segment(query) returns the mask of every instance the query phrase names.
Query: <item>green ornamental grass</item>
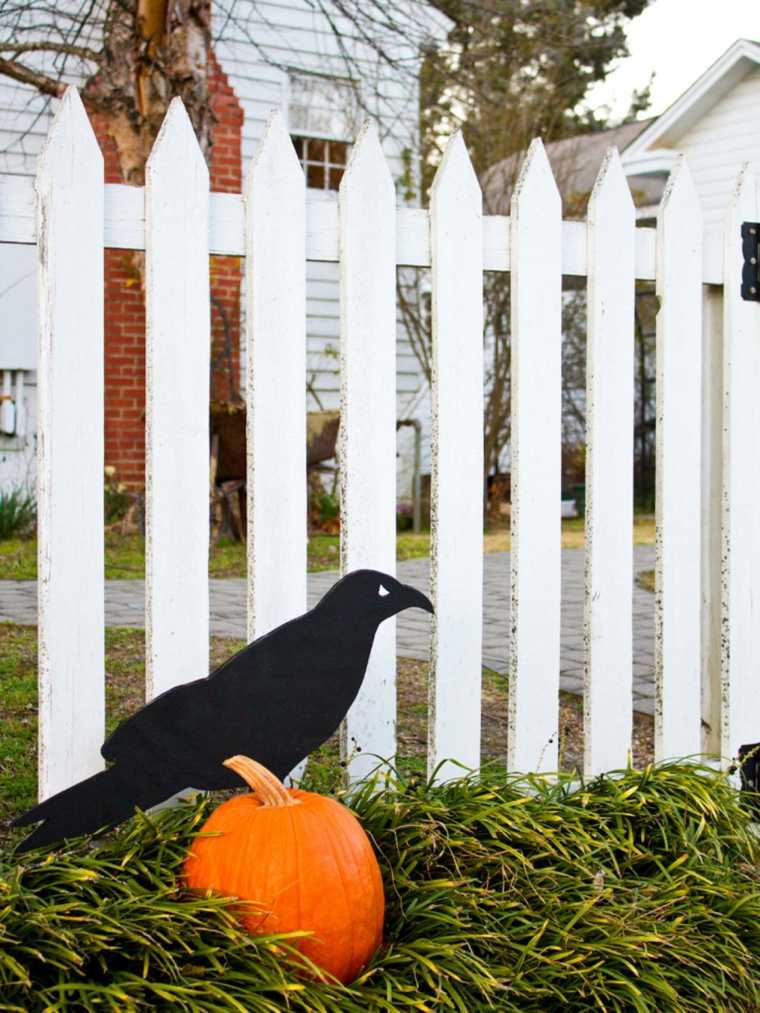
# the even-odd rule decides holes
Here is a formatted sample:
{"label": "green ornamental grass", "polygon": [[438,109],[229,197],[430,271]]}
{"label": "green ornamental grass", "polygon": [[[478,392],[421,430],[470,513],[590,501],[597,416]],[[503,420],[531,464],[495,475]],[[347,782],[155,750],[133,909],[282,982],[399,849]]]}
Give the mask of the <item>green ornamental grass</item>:
{"label": "green ornamental grass", "polygon": [[0,1010],[142,1010],[335,1011],[567,1010],[754,1011],[760,1006],[760,846],[740,797],[720,774],[690,765],[664,765],[605,777],[581,786],[564,779],[467,778],[436,788],[421,780],[389,780],[354,791],[350,801],[375,844],[384,875],[387,903],[385,946],[360,978],[349,987],[321,985],[308,980],[288,956],[288,939],[249,937],[238,928],[230,901],[186,896],[177,878],[190,842],[214,802],[208,799],[133,820],[104,840],[26,856],[20,865],[7,850],[0,865]]}

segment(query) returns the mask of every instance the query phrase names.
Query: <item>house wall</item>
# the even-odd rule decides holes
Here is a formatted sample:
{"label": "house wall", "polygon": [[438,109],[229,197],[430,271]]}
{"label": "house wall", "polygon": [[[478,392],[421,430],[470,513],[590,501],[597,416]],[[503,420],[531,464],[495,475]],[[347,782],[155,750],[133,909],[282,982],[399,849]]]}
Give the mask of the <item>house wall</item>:
{"label": "house wall", "polygon": [[705,227],[721,226],[742,162],[750,161],[755,172],[760,170],[760,67],[751,71],[725,95],[688,130],[674,141],[673,146],[685,154],[702,204]]}
{"label": "house wall", "polygon": [[[257,0],[236,0],[234,20],[227,18],[220,5],[214,9],[215,50],[245,111],[242,142],[244,176],[272,109],[279,109],[294,132],[304,132],[293,122],[289,77],[302,71],[333,75],[337,81],[357,72],[362,77],[362,108],[344,109],[345,131],[341,136],[351,140],[368,114],[378,123],[384,152],[397,187],[399,203],[419,204],[419,194],[406,201],[402,181],[405,174],[404,150],[418,149],[418,94],[416,69],[396,79],[368,47],[359,41],[352,26],[338,15],[335,22],[344,34],[342,44],[350,55],[346,58],[326,17],[306,0],[289,0],[280,3]],[[338,360],[340,316],[338,264],[311,263],[307,264],[307,376],[309,408],[338,409],[340,398]],[[403,328],[399,326],[397,338],[397,409],[399,418],[420,417],[425,435],[423,470],[429,457],[430,414],[423,376]],[[413,464],[413,432],[404,428],[398,434],[398,492],[402,499],[410,494]],[[429,34],[441,36],[442,22],[425,4],[409,1],[405,8],[419,20],[430,16]],[[338,200],[335,191],[308,191],[313,199]],[[316,104],[328,119],[336,114],[323,97]],[[412,59],[412,50],[405,54],[397,40],[392,41],[397,55]],[[245,349],[241,350],[241,365],[245,373]]]}
{"label": "house wall", "polygon": [[[245,172],[272,108],[280,108],[288,118],[292,110],[290,81],[292,73],[320,73],[344,80],[349,73],[361,76],[362,109],[343,110],[347,141],[353,138],[364,115],[372,115],[378,123],[391,174],[398,181],[405,173],[404,151],[417,147],[418,99],[415,67],[397,80],[338,15],[335,22],[345,35],[340,45],[325,15],[313,9],[306,0],[282,0],[278,3],[239,0],[214,6],[213,28],[218,65],[212,74],[212,84],[226,99],[218,104],[212,167],[213,190],[241,191],[241,164]],[[121,251],[106,252],[107,387],[115,393],[107,397],[106,434],[107,462],[116,464],[122,477],[132,485],[142,484],[144,449],[144,319],[132,256]],[[339,337],[338,265],[308,264],[307,311],[309,406],[339,407],[338,345]],[[49,127],[54,103],[0,77],[0,173],[31,175]],[[211,258],[216,297],[224,301],[226,315],[212,309],[213,355],[217,368],[216,397],[230,396],[241,366],[240,388],[244,386],[245,358],[240,336],[240,263],[230,258]],[[398,417],[419,416],[429,434],[429,419],[419,367],[401,327],[398,336]],[[411,484],[413,433],[404,429],[399,434],[399,492],[406,496]],[[430,16],[429,34],[441,36],[444,21],[424,3],[408,0],[406,7],[414,21],[414,36],[419,36],[419,24]],[[120,181],[110,156],[103,128],[96,130],[106,154],[109,181]],[[336,200],[335,192],[310,191],[318,199]],[[242,107],[242,123],[235,121],[235,108]],[[350,53],[349,66],[341,52],[341,45]],[[33,299],[34,281],[28,281],[29,299]],[[413,50],[397,53],[410,61]],[[405,187],[399,183],[399,201],[403,201]],[[29,334],[30,345],[36,344],[36,335]],[[325,115],[336,111],[325,107]]]}

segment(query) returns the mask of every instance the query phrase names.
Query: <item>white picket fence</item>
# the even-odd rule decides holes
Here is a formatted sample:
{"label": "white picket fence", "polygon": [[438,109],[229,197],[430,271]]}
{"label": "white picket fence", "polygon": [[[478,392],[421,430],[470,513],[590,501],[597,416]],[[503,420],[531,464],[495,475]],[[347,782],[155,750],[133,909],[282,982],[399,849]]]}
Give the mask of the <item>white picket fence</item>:
{"label": "white picket fence", "polygon": [[[561,275],[588,278],[588,396],[585,768],[589,775],[626,764],[632,732],[632,531],[634,279],[655,280],[661,304],[657,322],[657,460],[656,757],[698,754],[705,744],[727,758],[760,735],[760,305],[740,299],[740,223],[760,218],[756,182],[746,171],[739,179],[723,239],[703,236],[696,192],[684,161],[673,172],[655,229],[638,228],[619,156],[610,151],[596,182],[586,222],[562,221],[560,199],[542,143],[532,144],[513,198],[511,217],[482,217],[480,192],[462,138],[453,136],[435,180],[430,211],[399,209],[374,126],[361,131],[336,204],[307,200],[302,173],[281,118],[274,114],[254,160],[245,195],[210,194],[207,170],[182,104],[174,100],[148,163],[145,188],[103,184],[102,157],[76,90],[66,92],[31,187],[24,179],[0,185],[0,241],[38,244],[40,305],[39,408],[39,577],[40,793],[43,798],[100,768],[104,726],[103,443],[103,246],[146,251],[147,353],[147,505],[146,606],[147,697],[208,672],[208,541],[209,253],[245,256],[248,344],[249,637],[258,636],[306,608],[305,371],[305,262],[338,261],[341,269],[341,567],[395,570],[395,279],[397,265],[432,267],[434,345],[432,527],[432,593],[436,609],[431,645],[429,769],[450,758],[475,768],[480,760],[482,572],[482,271],[511,272],[513,352],[511,626],[508,765],[512,770],[553,770],[557,767],[560,622]],[[344,748],[361,747],[352,775],[395,753],[395,628],[389,621],[378,634],[364,686],[346,721]]]}

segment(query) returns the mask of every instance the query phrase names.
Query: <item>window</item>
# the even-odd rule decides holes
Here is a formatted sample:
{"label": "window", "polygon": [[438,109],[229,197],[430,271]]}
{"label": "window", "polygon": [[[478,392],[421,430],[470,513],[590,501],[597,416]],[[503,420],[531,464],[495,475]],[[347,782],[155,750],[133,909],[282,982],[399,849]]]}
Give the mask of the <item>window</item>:
{"label": "window", "polygon": [[346,79],[337,79],[313,73],[290,73],[289,78],[288,114],[289,127],[298,158],[303,166],[308,188],[337,191],[347,163],[350,143],[358,131],[361,118],[360,105],[355,83]]}
{"label": "window", "polygon": [[347,160],[349,146],[347,142],[294,135],[292,139],[299,159],[303,167],[308,187],[313,189],[338,190]]}

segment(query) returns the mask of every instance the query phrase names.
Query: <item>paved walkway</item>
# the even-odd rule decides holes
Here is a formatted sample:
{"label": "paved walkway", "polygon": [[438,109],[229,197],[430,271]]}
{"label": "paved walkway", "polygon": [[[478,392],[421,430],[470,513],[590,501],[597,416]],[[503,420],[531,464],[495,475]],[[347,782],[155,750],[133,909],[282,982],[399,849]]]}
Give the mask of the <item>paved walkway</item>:
{"label": "paved walkway", "polygon": [[[583,617],[584,555],[582,549],[568,549],[562,551],[561,687],[570,692],[581,693],[583,678]],[[494,553],[485,555],[483,664],[503,673],[507,670],[510,602],[509,589],[509,553]],[[633,585],[634,658],[634,709],[653,714],[654,680],[654,595]],[[216,636],[245,637],[245,595],[243,579],[211,580],[211,632]],[[106,623],[110,625],[141,628],[144,621],[144,588],[143,581],[107,581],[106,590]],[[0,581],[0,619],[32,624],[36,622],[36,582]],[[430,617],[418,609],[400,614],[398,625],[398,656],[427,659]],[[398,578],[423,590],[428,587],[429,563],[428,559],[415,559],[398,564]],[[314,604],[338,577],[336,572],[309,574],[309,605]],[[654,546],[635,546],[634,567],[636,573],[654,567]]]}

